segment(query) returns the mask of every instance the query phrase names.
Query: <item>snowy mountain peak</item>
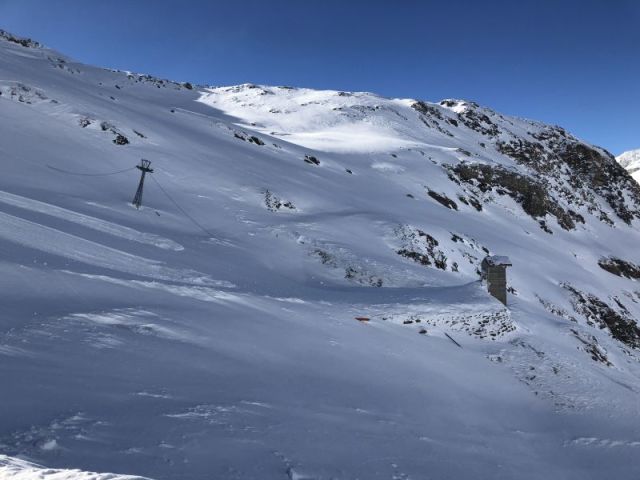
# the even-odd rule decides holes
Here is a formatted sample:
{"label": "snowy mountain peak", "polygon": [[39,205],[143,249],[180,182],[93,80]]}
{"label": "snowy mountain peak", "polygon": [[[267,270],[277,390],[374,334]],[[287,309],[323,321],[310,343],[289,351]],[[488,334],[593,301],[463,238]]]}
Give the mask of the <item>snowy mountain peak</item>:
{"label": "snowy mountain peak", "polygon": [[619,163],[623,167],[631,174],[632,174],[640,170],[640,149],[625,152],[620,155],[616,158]]}

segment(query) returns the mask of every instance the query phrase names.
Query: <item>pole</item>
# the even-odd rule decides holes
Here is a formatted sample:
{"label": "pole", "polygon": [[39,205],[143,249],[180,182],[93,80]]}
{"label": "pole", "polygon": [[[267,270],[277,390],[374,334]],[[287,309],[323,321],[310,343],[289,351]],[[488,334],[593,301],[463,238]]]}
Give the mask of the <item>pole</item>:
{"label": "pole", "polygon": [[142,204],[142,199],[144,182],[146,173],[153,173],[153,169],[150,168],[151,162],[148,160],[142,159],[140,164],[135,167],[141,171],[141,175],[137,190],[132,203],[138,210]]}

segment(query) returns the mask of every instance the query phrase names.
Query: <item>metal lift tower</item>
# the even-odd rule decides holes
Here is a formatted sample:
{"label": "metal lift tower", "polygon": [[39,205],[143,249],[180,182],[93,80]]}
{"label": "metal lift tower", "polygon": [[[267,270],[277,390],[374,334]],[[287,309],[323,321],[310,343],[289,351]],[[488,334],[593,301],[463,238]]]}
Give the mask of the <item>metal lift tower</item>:
{"label": "metal lift tower", "polygon": [[134,198],[132,204],[136,206],[138,210],[142,204],[142,199],[144,182],[146,173],[153,173],[154,170],[150,168],[151,162],[148,160],[142,159],[140,164],[135,167],[141,171],[141,176],[137,190]]}

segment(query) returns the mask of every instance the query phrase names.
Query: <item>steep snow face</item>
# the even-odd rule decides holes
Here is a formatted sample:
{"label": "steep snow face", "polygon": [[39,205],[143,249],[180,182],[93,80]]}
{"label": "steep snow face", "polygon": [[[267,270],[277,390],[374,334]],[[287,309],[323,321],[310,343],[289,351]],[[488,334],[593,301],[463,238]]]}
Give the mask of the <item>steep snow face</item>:
{"label": "steep snow face", "polygon": [[633,177],[636,181],[640,181],[640,149],[625,152],[615,158],[623,168],[624,167]]}
{"label": "steep snow face", "polygon": [[[604,478],[638,479],[640,346],[639,234],[640,188],[608,152],[580,141],[559,127],[507,116],[464,100],[444,100],[438,103],[384,98],[369,94],[247,85],[209,88],[83,65],[35,43],[0,33],[0,296],[0,454],[0,477],[40,478],[54,474],[67,479],[68,470],[117,472],[160,479],[312,479],[467,478]],[[488,295],[478,273],[486,254],[510,257],[508,308]],[[147,174],[141,210],[130,205],[141,174],[135,167],[145,157],[155,172]],[[43,471],[17,457],[51,467]]]}

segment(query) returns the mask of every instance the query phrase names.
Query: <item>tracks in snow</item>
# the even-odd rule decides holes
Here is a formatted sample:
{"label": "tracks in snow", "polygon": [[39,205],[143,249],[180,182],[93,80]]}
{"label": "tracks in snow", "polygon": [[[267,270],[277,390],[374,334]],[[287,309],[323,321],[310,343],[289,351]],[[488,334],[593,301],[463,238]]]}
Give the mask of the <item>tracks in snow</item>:
{"label": "tracks in snow", "polygon": [[141,232],[134,229],[103,220],[60,207],[21,196],[2,191],[0,191],[0,202],[9,205],[58,218],[90,228],[117,237],[167,250],[180,251],[184,250],[183,246],[169,239],[149,233]]}

